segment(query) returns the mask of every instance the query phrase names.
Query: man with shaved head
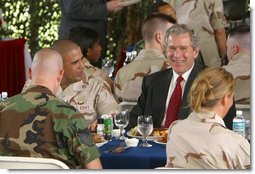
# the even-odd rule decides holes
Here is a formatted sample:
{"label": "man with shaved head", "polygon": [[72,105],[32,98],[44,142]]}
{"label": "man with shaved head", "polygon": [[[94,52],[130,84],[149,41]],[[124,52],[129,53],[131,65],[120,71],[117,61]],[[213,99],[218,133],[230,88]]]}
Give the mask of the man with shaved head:
{"label": "man with shaved head", "polygon": [[52,48],[53,48],[59,51],[62,56],[63,56],[64,68],[65,71],[61,84],[62,89],[64,89],[71,84],[81,80],[84,76],[83,68],[84,66],[83,61],[84,57],[79,46],[73,42],[69,40],[56,40],[52,46]]}
{"label": "man with shaved head", "polygon": [[177,21],[169,16],[164,14],[156,13],[150,15],[146,18],[144,22],[141,30],[144,42],[144,49],[141,50],[137,56],[132,62],[121,68],[119,70],[116,75],[114,83],[114,91],[117,98],[121,101],[133,101],[137,102],[139,97],[141,93],[141,87],[144,76],[163,70],[170,68],[170,66],[164,54],[165,50],[164,46],[164,37],[167,30],[169,28]]}
{"label": "man with shaved head", "polygon": [[84,57],[82,53],[81,48],[75,43],[69,40],[58,40],[52,44],[52,48],[56,49],[61,53],[63,57],[64,67],[65,72],[62,79],[61,84],[61,88],[57,95],[61,99],[67,102],[79,110],[83,115],[86,120],[89,124],[90,130],[94,131],[96,127],[97,123],[97,117],[106,114],[112,114],[115,112],[121,110],[113,95],[110,87],[107,82],[100,78],[95,75],[88,73],[84,73]]}
{"label": "man with shaved head", "polygon": [[[62,56],[55,50],[49,48],[45,48],[39,51],[38,51],[33,60],[32,68],[30,69],[29,70],[29,77],[31,80],[31,84],[34,85],[40,85],[48,87],[54,95],[56,93],[58,89],[64,72],[63,67],[63,63]],[[57,83],[52,83],[52,82],[56,82]]]}
{"label": "man with shaved head", "polygon": [[229,31],[226,44],[227,46],[227,57],[229,61],[227,65],[223,66],[224,70],[225,69],[233,75],[236,80],[234,98],[237,104],[250,104],[251,88],[251,81],[250,77],[251,69],[250,71],[251,65],[251,43],[250,26],[245,24],[244,24],[237,26]]}
{"label": "man with shaved head", "polygon": [[[116,101],[107,82],[100,78],[92,74],[84,73],[84,63],[83,61],[84,57],[82,53],[81,48],[75,43],[69,40],[58,40],[53,43],[52,48],[58,51],[63,57],[64,68],[64,72],[63,77],[60,83],[61,87],[55,96],[65,101],[73,106],[79,111],[80,111],[88,123],[89,125],[89,129],[93,131],[96,129],[98,115],[99,116],[106,114],[112,114],[115,112],[120,110],[120,107]],[[23,90],[24,92],[28,85],[26,84]]]}
{"label": "man with shaved head", "polygon": [[102,168],[99,156],[99,152],[92,139],[89,132],[87,123],[79,112],[72,106],[55,97],[55,93],[59,89],[63,74],[64,73],[62,56],[55,50],[51,48],[45,48],[38,51],[35,55],[29,74],[31,81],[31,86],[23,93],[14,96],[0,103],[0,156],[14,156],[37,157],[52,158],[60,160],[66,164],[71,168],[77,168],[100,169]]}

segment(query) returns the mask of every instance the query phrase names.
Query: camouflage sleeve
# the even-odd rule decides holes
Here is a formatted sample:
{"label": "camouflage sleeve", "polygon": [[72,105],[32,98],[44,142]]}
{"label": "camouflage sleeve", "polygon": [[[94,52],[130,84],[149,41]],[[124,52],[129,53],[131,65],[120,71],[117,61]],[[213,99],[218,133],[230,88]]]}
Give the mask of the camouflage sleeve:
{"label": "camouflage sleeve", "polygon": [[245,140],[241,142],[236,152],[236,156],[237,162],[236,160],[236,165],[238,169],[245,169],[250,168],[250,146],[249,142],[245,139]]}
{"label": "camouflage sleeve", "polygon": [[97,75],[107,82],[110,87],[112,88],[113,84],[113,82],[111,78],[107,75],[105,71],[96,67],[97,69],[98,70],[94,73]]}
{"label": "camouflage sleeve", "polygon": [[114,86],[113,84],[114,92],[117,98],[122,99],[122,97],[120,93],[122,90],[122,84],[120,76],[120,74],[121,68],[116,74],[114,81]]}
{"label": "camouflage sleeve", "polygon": [[[79,165],[84,166],[90,162],[97,158],[99,158],[100,154],[97,147],[95,145],[89,131],[87,126],[88,126],[85,120],[81,114],[77,112],[70,117],[70,119],[56,119],[55,122],[54,128],[56,132],[59,132],[64,135],[57,136],[58,142],[63,142],[63,139],[64,140],[68,141],[64,144],[67,144],[68,148],[68,152],[73,156],[78,163]],[[65,137],[64,139],[62,138]]]}
{"label": "camouflage sleeve", "polygon": [[[149,74],[151,68],[148,67],[148,71],[147,69],[145,70],[138,71],[131,66],[123,67],[117,72],[114,83],[114,90],[115,94],[119,100],[124,101],[137,101],[137,100],[141,93],[141,84],[142,80],[145,75]],[[146,71],[148,72],[143,72]]]}
{"label": "camouflage sleeve", "polygon": [[210,23],[211,23],[213,29],[216,30],[214,29],[225,28],[227,26],[227,22],[224,15],[224,11],[223,4],[222,0],[213,0],[211,4],[215,4],[213,5],[212,6],[212,12],[211,19]]}
{"label": "camouflage sleeve", "polygon": [[98,93],[96,97],[95,105],[96,105],[95,107],[99,115],[106,114],[110,114],[116,111],[120,111],[120,107],[114,97],[110,89],[108,83],[107,85],[105,81]]}

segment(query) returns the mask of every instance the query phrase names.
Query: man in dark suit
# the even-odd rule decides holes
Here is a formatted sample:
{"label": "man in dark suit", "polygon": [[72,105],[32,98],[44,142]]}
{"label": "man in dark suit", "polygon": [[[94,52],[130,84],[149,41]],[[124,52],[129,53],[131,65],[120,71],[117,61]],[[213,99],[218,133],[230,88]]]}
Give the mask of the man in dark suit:
{"label": "man in dark suit", "polygon": [[[153,127],[166,127],[165,122],[167,113],[168,104],[175,87],[178,76],[182,76],[183,79],[181,83],[182,93],[182,97],[180,105],[178,109],[177,119],[183,119],[187,118],[191,111],[190,107],[189,107],[187,98],[192,84],[199,72],[205,68],[204,66],[198,63],[195,63],[195,60],[198,55],[199,51],[198,44],[198,40],[194,33],[192,29],[187,26],[183,24],[176,24],[166,31],[165,39],[166,53],[170,64],[172,68],[167,70],[161,71],[144,77],[142,85],[142,93],[139,98],[136,106],[131,110],[130,115],[130,120],[129,124],[126,129],[130,129],[137,125],[137,117],[140,115],[152,115],[153,119]],[[227,128],[232,129],[232,119],[234,118],[236,110],[234,103],[227,115],[224,119]]]}

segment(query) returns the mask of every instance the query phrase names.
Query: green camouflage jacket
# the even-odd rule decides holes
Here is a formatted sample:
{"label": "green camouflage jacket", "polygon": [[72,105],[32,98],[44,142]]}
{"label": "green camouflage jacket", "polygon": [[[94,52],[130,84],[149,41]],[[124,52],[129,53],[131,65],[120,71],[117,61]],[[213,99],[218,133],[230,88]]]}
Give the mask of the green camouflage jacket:
{"label": "green camouflage jacket", "polygon": [[46,87],[40,86],[34,86],[25,92],[12,97],[0,103],[0,155],[5,156],[24,156],[39,157],[52,158],[60,160],[67,164],[71,168],[77,168],[78,166],[82,166],[99,157],[99,153],[98,149],[93,142],[92,138],[87,127],[87,124],[83,116],[72,106],[55,97]]}

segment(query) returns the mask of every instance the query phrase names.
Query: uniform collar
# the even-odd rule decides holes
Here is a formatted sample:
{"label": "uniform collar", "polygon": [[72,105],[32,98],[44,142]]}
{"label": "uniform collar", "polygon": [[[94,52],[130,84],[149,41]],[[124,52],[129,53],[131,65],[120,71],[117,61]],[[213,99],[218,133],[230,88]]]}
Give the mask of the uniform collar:
{"label": "uniform collar", "polygon": [[238,63],[241,62],[250,62],[250,55],[247,53],[239,53],[235,55],[234,55],[232,59],[229,61],[228,65],[235,64],[238,62]]}
{"label": "uniform collar", "polygon": [[201,112],[192,112],[189,117],[189,119],[195,120],[207,123],[217,123],[223,126],[224,127],[226,127],[224,122],[222,118],[220,116],[213,112],[207,111],[203,111]]}
{"label": "uniform collar", "polygon": [[165,58],[164,55],[165,54],[163,54],[159,51],[156,49],[144,49],[140,51],[138,55],[134,60],[152,60],[161,58]]}
{"label": "uniform collar", "polygon": [[44,93],[54,96],[54,95],[51,91],[51,90],[44,86],[38,85],[33,85],[29,87],[26,91],[26,93],[31,92],[37,92]]}

